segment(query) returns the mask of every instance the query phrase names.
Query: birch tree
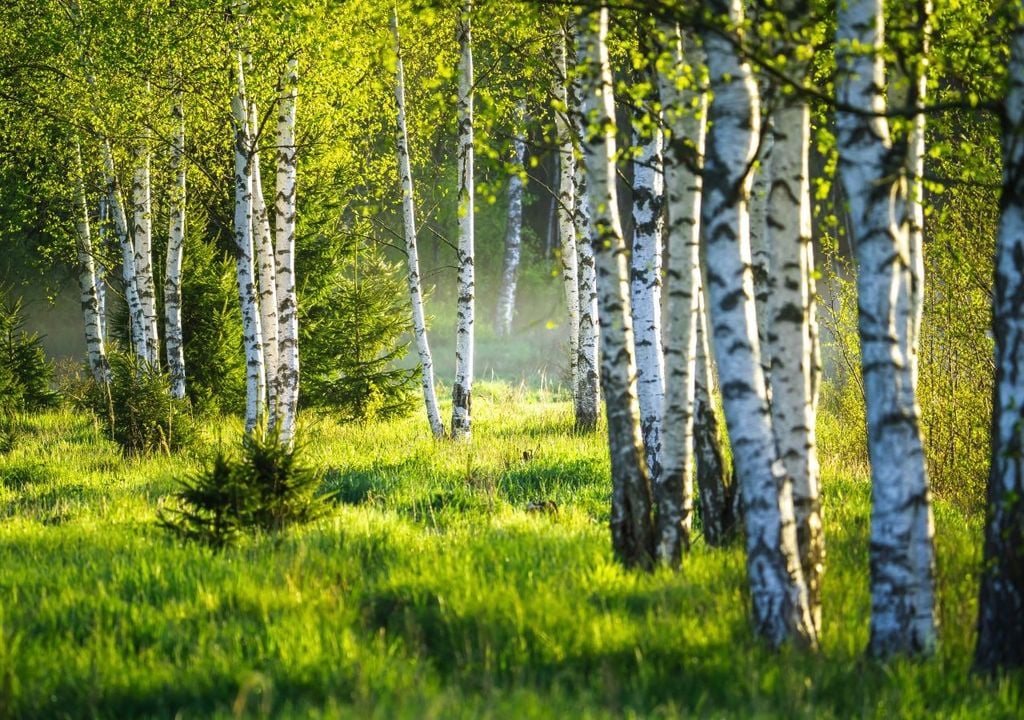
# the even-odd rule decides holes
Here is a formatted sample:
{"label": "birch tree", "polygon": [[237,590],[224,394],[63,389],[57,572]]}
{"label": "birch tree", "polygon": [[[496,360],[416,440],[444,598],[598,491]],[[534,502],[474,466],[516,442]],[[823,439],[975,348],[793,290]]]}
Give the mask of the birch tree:
{"label": "birch tree", "polygon": [[[843,0],[839,5],[836,42],[838,110],[836,120],[840,178],[847,197],[858,262],[858,316],[872,481],[871,560],[871,654],[884,657],[897,653],[919,654],[931,652],[937,642],[934,590],[933,523],[929,485],[925,469],[908,334],[899,329],[908,327],[911,289],[911,262],[906,210],[907,190],[901,171],[905,160],[893,146],[885,117],[882,0]],[[865,114],[851,109],[870,109],[873,114]]]}
{"label": "birch tree", "polygon": [[[790,481],[776,451],[760,354],[751,264],[748,205],[749,183],[747,172],[754,155],[759,126],[758,96],[749,65],[741,59],[735,46],[717,32],[707,32],[704,41],[712,100],[709,109],[709,130],[706,142],[701,222],[704,227],[709,304],[726,420],[745,509],[747,565],[755,632],[775,647],[790,639],[813,648],[817,642],[799,562],[796,539]],[[728,21],[730,28],[741,28],[744,16],[740,0],[711,0],[705,5],[717,19]]]}
{"label": "birch tree", "polygon": [[701,180],[700,171],[704,149],[706,94],[697,88],[698,76],[696,70],[702,65],[692,38],[686,39],[690,62],[684,54],[683,37],[677,24],[659,23],[658,32],[664,39],[668,67],[657,72],[657,80],[667,131],[664,155],[664,173],[668,218],[666,238],[668,261],[665,290],[667,298],[664,344],[665,401],[661,481],[653,486],[657,503],[658,560],[677,567],[683,550],[689,546],[693,511],[693,474],[694,414],[697,349],[696,323],[700,283],[699,254]]}
{"label": "birch tree", "polygon": [[419,267],[414,192],[406,115],[404,69],[401,48],[396,6],[391,13],[391,26],[396,56],[396,74],[395,95],[397,115],[396,134],[396,146],[402,190],[403,221],[407,263],[407,278],[412,311],[413,328],[421,370],[421,382],[428,422],[434,438],[443,438],[446,432],[437,402],[432,356],[428,340]]}
{"label": "birch tree", "polygon": [[471,400],[474,365],[474,309],[475,287],[474,252],[474,219],[475,207],[473,129],[473,104],[474,88],[470,17],[474,3],[468,0],[462,6],[456,29],[460,51],[457,107],[458,123],[458,220],[459,224],[458,259],[458,287],[455,376],[452,392],[453,410],[451,428],[452,438],[469,439],[471,431]]}
{"label": "birch tree", "polygon": [[179,94],[172,113],[177,124],[171,146],[171,169],[175,177],[175,183],[171,190],[169,206],[169,225],[164,284],[165,337],[167,363],[171,380],[171,393],[174,398],[185,398],[186,382],[181,304],[182,298],[182,269],[185,225],[186,191],[186,169],[184,161],[185,128],[182,101]]}
{"label": "birch tree", "polygon": [[1011,39],[1006,94],[1003,106],[1002,129],[1003,184],[995,266],[995,291],[993,299],[993,335],[995,342],[996,380],[993,392],[992,444],[987,496],[988,509],[979,603],[978,636],[974,663],[979,670],[990,672],[1024,666],[1024,496],[1024,322],[1024,192],[1024,10],[1018,2],[1013,10],[1014,27]]}
{"label": "birch tree", "polygon": [[252,146],[250,156],[250,167],[252,190],[252,203],[253,241],[258,272],[259,305],[262,335],[262,349],[266,381],[269,427],[276,427],[279,342],[278,334],[278,307],[276,283],[274,241],[270,227],[270,219],[263,192],[259,153],[256,135],[259,125],[256,103],[249,102],[249,125],[252,136]]}
{"label": "birch tree", "polygon": [[526,145],[525,132],[522,126],[525,120],[525,101],[521,100],[517,104],[517,127],[512,143],[511,173],[508,180],[507,195],[508,204],[503,265],[495,314],[495,331],[500,338],[511,335],[513,322],[518,274],[521,257],[521,239],[522,235],[524,186],[523,179]]}
{"label": "birch tree", "polygon": [[157,320],[155,283],[153,274],[151,184],[150,157],[147,137],[135,150],[135,165],[133,175],[132,190],[134,260],[137,291],[142,309],[146,361],[155,368],[159,365],[159,334]]}
{"label": "birch tree", "polygon": [[81,308],[83,315],[88,364],[93,378],[97,383],[106,384],[110,379],[110,368],[105,350],[101,317],[99,309],[99,295],[90,230],[89,217],[80,144],[75,142],[75,178],[76,244]]}
{"label": "birch tree", "polygon": [[299,396],[299,335],[295,267],[297,169],[297,149],[295,136],[298,66],[296,57],[290,57],[279,81],[275,194],[275,247],[276,267],[275,272],[279,327],[278,338],[277,415],[274,427],[282,444],[291,445],[294,436]]}
{"label": "birch tree", "polygon": [[601,341],[601,380],[606,406],[613,491],[612,496],[611,528],[613,547],[617,557],[627,566],[651,567],[654,559],[654,531],[651,519],[651,492],[643,456],[643,446],[640,431],[625,243],[619,217],[615,184],[616,169],[615,113],[612,76],[606,42],[608,27],[608,8],[602,7],[598,13],[582,16],[577,54],[583,77],[582,89],[583,111],[588,124],[583,143],[584,161],[589,181],[588,192],[595,230],[593,244],[596,261]]}

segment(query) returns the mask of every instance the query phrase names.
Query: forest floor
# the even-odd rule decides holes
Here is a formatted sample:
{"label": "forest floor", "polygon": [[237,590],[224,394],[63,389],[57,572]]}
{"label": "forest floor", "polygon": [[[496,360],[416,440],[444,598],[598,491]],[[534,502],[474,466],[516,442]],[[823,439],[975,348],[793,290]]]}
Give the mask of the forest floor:
{"label": "forest floor", "polygon": [[[236,422],[209,423],[194,453],[125,461],[89,417],[68,410],[27,418],[14,450],[0,460],[0,718],[254,717],[763,717],[1021,717],[1022,678],[987,681],[970,675],[982,523],[939,499],[936,508],[942,643],[936,658],[881,664],[864,659],[868,624],[867,557],[869,485],[862,471],[826,466],[823,485],[828,551],[822,652],[770,654],[750,637],[742,549],[711,550],[698,539],[681,572],[633,573],[616,566],[610,551],[608,459],[602,437],[573,435],[569,404],[538,391],[484,383],[474,397],[474,438],[471,444],[434,443],[420,417],[348,427],[308,418],[303,434],[307,461],[321,468],[336,502],[327,518],[278,536],[253,537],[222,553],[182,543],[155,526],[156,512],[182,475],[198,468],[216,445],[237,440]],[[557,512],[528,512],[527,503],[549,499]]]}

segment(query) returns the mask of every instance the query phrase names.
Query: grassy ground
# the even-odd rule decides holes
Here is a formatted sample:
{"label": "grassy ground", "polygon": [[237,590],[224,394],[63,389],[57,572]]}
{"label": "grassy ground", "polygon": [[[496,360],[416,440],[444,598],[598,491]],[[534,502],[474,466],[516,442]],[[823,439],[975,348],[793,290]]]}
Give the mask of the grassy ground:
{"label": "grassy ground", "polygon": [[[484,384],[474,401],[476,434],[471,446],[432,443],[421,418],[355,427],[310,420],[305,430],[307,459],[324,468],[326,485],[338,494],[330,517],[281,537],[256,537],[223,554],[179,544],[154,526],[155,513],[181,474],[199,466],[202,455],[123,462],[89,418],[68,412],[30,418],[14,452],[0,460],[0,717],[542,717],[935,717],[1019,717],[1022,706],[1020,678],[989,683],[969,676],[981,525],[941,502],[936,505],[943,641],[936,659],[880,665],[866,660],[868,481],[827,468],[824,487],[829,548],[823,650],[819,656],[766,652],[749,637],[741,551],[712,551],[698,542],[681,573],[624,573],[611,559],[607,527],[609,489],[606,450],[598,438],[571,435],[569,405],[534,391]],[[239,427],[230,422],[206,428],[205,450],[234,439]],[[556,514],[529,513],[524,508],[532,499],[557,502]]]}

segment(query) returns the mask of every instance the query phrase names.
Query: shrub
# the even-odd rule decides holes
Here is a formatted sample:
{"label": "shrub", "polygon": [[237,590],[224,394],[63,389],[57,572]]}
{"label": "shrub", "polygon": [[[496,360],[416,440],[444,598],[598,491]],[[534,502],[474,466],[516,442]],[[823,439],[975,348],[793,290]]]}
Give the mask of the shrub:
{"label": "shrub", "polygon": [[183,539],[201,542],[220,549],[231,544],[243,533],[258,531],[279,531],[290,525],[312,521],[326,512],[325,495],[317,495],[321,482],[320,473],[299,462],[299,451],[282,444],[276,436],[245,435],[242,440],[240,457],[233,458],[220,451],[208,467],[180,482],[180,490],[173,495],[177,506],[160,512],[158,521],[161,526]]}
{"label": "shrub", "polygon": [[13,299],[4,291],[0,309],[0,392],[8,409],[13,411],[36,410],[55,406],[58,401],[58,394],[52,389],[54,370],[52,365],[46,358],[39,335],[25,331],[23,306],[20,298]]}

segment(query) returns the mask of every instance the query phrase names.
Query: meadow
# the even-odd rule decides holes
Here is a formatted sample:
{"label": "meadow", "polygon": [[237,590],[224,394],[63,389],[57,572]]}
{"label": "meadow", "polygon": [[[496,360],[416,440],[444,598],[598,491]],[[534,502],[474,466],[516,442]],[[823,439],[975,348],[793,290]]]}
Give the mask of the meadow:
{"label": "meadow", "polygon": [[[182,476],[198,469],[218,446],[235,443],[241,428],[233,419],[206,422],[194,448],[183,454],[125,460],[90,416],[68,409],[23,418],[15,447],[0,460],[0,718],[462,717],[708,717],[767,718],[1020,717],[1021,677],[987,680],[970,674],[983,519],[939,497],[936,504],[941,646],[931,660],[878,663],[864,658],[868,625],[867,538],[870,488],[863,466],[825,464],[823,485],[828,551],[821,653],[769,652],[749,634],[742,550],[710,550],[698,538],[680,573],[623,571],[613,560],[607,528],[610,488],[607,447],[602,435],[572,434],[570,404],[557,393],[495,382],[479,384],[474,401],[474,438],[470,444],[435,443],[421,417],[341,427],[327,418],[305,417],[301,435],[305,460],[321,469],[332,507],[325,519],[283,533],[250,537],[223,552],[183,543],[156,526],[156,516]],[[851,431],[822,417],[823,458],[831,440]]]}

